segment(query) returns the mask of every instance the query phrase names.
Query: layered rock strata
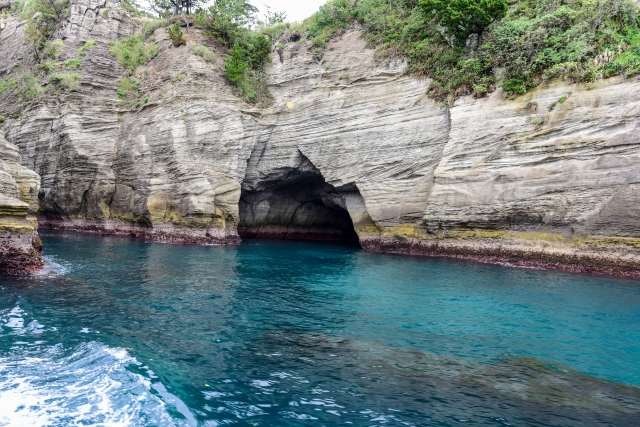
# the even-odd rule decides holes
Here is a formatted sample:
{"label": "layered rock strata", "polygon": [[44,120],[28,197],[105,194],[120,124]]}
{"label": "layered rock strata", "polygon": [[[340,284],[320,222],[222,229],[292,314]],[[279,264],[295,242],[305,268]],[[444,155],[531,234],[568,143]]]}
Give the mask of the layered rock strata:
{"label": "layered rock strata", "polygon": [[442,157],[434,173],[433,184],[422,219],[418,224],[394,224],[362,241],[363,247],[377,251],[450,256],[492,261],[505,261],[520,265],[567,268],[574,271],[581,271],[638,275],[640,267],[640,170],[637,166],[640,155],[638,120],[640,116],[640,99],[636,96],[640,81],[637,77],[627,80],[617,79],[585,85],[556,84],[540,88],[514,101],[504,100],[499,92],[485,99],[461,99],[450,110],[452,127]]}
{"label": "layered rock strata", "polygon": [[42,259],[40,253],[42,246],[37,233],[37,219],[29,213],[37,207],[37,197],[39,185],[39,175],[21,166],[21,161],[17,147],[8,142],[0,135],[0,272],[17,274],[34,272],[42,266]]}
{"label": "layered rock strata", "polygon": [[402,76],[402,64],[390,63],[381,68],[356,31],[332,42],[320,59],[303,46],[291,45],[276,54],[269,69],[271,89],[287,111],[278,112],[278,140],[264,163],[276,170],[298,150],[319,170],[327,182],[339,190],[348,188],[353,207],[349,210],[362,247],[370,251],[451,257],[524,266],[559,268],[576,271],[640,276],[640,203],[638,162],[640,153],[638,78],[608,80],[580,86],[557,81],[511,101],[500,90],[483,99],[463,98],[450,107],[424,97],[429,82]]}
{"label": "layered rock strata", "polygon": [[[43,226],[192,243],[236,243],[243,236],[349,239],[356,232],[362,246],[367,250],[453,257],[594,272],[640,275],[640,200],[638,159],[640,155],[638,78],[616,79],[583,85],[556,82],[511,101],[499,90],[484,99],[462,98],[452,106],[427,98],[428,80],[405,76],[403,61],[379,61],[357,30],[335,37],[321,53],[308,42],[282,40],[284,47],[275,50],[265,72],[273,99],[270,106],[245,104],[224,79],[220,51],[213,65],[196,54],[196,43],[207,43],[197,32],[189,34],[187,46],[174,48],[162,27],[152,35],[160,47],[159,56],[133,74],[140,90],[132,100],[117,98],[118,79],[128,75],[109,53],[110,42],[141,31],[141,25],[105,0],[80,0],[72,4],[70,21],[60,32],[66,47],[61,60],[71,58],[89,38],[97,43],[82,59],[82,92],[48,94],[5,125],[8,140],[20,148],[24,165],[43,176],[38,208]],[[11,20],[0,36],[0,56],[10,59],[0,66],[0,74],[6,75],[21,64],[22,24]]]}

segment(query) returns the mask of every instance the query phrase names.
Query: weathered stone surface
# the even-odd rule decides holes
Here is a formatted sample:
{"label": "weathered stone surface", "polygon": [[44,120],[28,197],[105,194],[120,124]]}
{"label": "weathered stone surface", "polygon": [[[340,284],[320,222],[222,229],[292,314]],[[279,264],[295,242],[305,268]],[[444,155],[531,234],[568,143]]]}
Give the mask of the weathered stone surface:
{"label": "weathered stone surface", "polygon": [[[274,103],[267,108],[252,107],[237,97],[222,75],[220,52],[213,66],[195,54],[192,47],[199,35],[190,33],[187,46],[173,48],[163,27],[153,33],[161,53],[135,73],[141,92],[135,100],[117,99],[117,79],[127,74],[110,54],[108,42],[136,33],[142,26],[104,0],[79,0],[72,4],[69,24],[60,30],[65,42],[67,59],[90,37],[97,44],[82,60],[82,93],[64,93],[44,97],[6,125],[9,140],[20,148],[24,165],[43,176],[38,210],[45,226],[193,243],[237,243],[239,234],[268,237],[347,238],[355,229],[365,249],[437,256],[441,255],[606,273],[640,274],[640,214],[638,101],[639,78],[617,79],[586,85],[569,85],[558,81],[515,100],[507,100],[499,90],[485,99],[462,98],[452,107],[425,97],[429,81],[403,75],[403,61],[379,61],[356,30],[333,39],[320,54],[308,43],[291,42],[272,53],[266,72]],[[20,63],[20,24],[10,22],[0,37],[0,52]]]}
{"label": "weathered stone surface", "polygon": [[42,260],[40,255],[41,245],[36,229],[37,222],[34,217],[29,216],[30,210],[37,206],[37,197],[39,185],[39,175],[21,166],[17,147],[7,142],[4,137],[0,136],[0,272],[6,272],[15,274],[34,272],[42,266]]}
{"label": "weathered stone surface", "polygon": [[[499,92],[484,100],[462,99],[451,110],[451,131],[441,159],[435,171],[433,185],[422,221],[414,226],[396,233],[389,229],[390,234],[403,234],[412,241],[410,251],[415,250],[415,240],[423,242],[425,252],[446,254],[452,251],[490,257],[516,255],[511,261],[543,265],[570,264],[572,269],[591,271],[626,271],[630,274],[638,274],[640,258],[640,209],[638,204],[640,172],[637,165],[640,155],[638,120],[640,116],[640,101],[635,94],[640,86],[640,81],[635,78],[630,80],[615,79],[586,86],[556,84],[541,88],[515,101],[505,101]],[[382,237],[388,250],[409,245],[394,237]]]}

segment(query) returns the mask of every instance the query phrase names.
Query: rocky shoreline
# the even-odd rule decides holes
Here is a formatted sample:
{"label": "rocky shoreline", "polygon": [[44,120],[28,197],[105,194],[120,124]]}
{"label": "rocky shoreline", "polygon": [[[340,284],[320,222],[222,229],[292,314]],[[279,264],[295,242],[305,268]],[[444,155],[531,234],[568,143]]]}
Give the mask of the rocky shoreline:
{"label": "rocky shoreline", "polygon": [[[241,244],[243,238],[314,241],[357,241],[363,250],[374,253],[396,254],[410,256],[454,259],[515,267],[544,269],[578,273],[621,277],[640,278],[640,248],[632,245],[615,245],[591,242],[575,243],[565,243],[517,238],[486,238],[472,239],[452,238],[424,239],[409,237],[388,236],[384,237],[366,235],[357,240],[350,240],[341,235],[330,235],[319,233],[308,233],[283,229],[263,230],[224,228],[196,229],[172,225],[150,226],[113,221],[59,220],[41,217],[38,221],[42,230],[61,230],[106,236],[130,237],[138,240],[179,244],[208,245],[206,244],[231,245]],[[43,266],[38,252],[27,250],[21,253],[13,252],[11,263],[22,268],[13,267],[13,271],[32,273]]]}
{"label": "rocky shoreline", "polygon": [[208,244],[223,245],[240,244],[241,240],[235,229],[231,227],[221,228],[216,227],[202,228],[194,228],[170,224],[161,224],[145,225],[113,220],[96,221],[75,219],[53,219],[39,216],[38,221],[41,230],[61,230],[108,236],[116,236],[136,238],[140,240],[181,244],[197,244],[204,245]]}
{"label": "rocky shoreline", "polygon": [[37,232],[32,226],[27,225],[23,227],[14,227],[10,228],[0,227],[0,272],[16,275],[35,273],[43,267],[43,261],[41,256],[42,244]]}
{"label": "rocky shoreline", "polygon": [[506,265],[516,267],[548,269],[577,273],[640,278],[640,248],[631,246],[596,244],[571,245],[521,239],[443,239],[423,240],[412,238],[393,237],[385,238],[374,237],[361,239],[360,244],[362,248],[370,252],[457,259],[483,263]]}
{"label": "rocky shoreline", "polygon": [[35,173],[22,166],[17,147],[9,143],[0,134],[0,272],[12,274],[26,274],[33,273],[40,269],[43,265],[41,256],[42,244],[37,232],[37,221],[32,214],[37,208],[37,196],[41,178]]}

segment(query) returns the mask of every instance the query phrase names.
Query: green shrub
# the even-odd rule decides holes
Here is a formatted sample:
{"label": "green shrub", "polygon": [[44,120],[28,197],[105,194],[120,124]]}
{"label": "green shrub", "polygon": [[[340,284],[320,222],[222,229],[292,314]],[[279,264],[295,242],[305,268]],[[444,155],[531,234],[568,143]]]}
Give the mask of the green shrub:
{"label": "green shrub", "polygon": [[145,97],[144,99],[138,101],[134,104],[134,108],[138,108],[147,103],[148,103],[149,99],[149,97]]}
{"label": "green shrub", "polygon": [[25,1],[18,0],[14,0],[12,4],[12,7],[9,9],[11,14],[16,14],[21,11],[24,7],[24,5]]}
{"label": "green shrub", "polygon": [[79,59],[75,58],[72,58],[65,61],[65,66],[68,68],[80,68],[82,65],[81,61]]}
{"label": "green shrub", "polygon": [[[230,82],[240,89],[242,96],[247,100],[255,100],[259,94],[265,94],[265,96],[270,97],[266,88],[266,79],[262,78],[264,62],[270,60],[269,55],[271,48],[271,43],[266,36],[253,33],[244,38],[239,40],[232,48],[226,59],[224,71]],[[265,87],[260,87],[263,83]]]}
{"label": "green shrub", "polygon": [[[217,0],[209,7],[199,11],[195,19],[196,26],[202,30],[205,35],[216,40],[230,50],[225,57],[224,73],[231,83],[239,89],[240,93],[245,99],[254,101],[262,96],[270,97],[266,85],[266,79],[262,77],[264,64],[268,60],[272,47],[271,40],[281,36],[292,25],[287,23],[278,23],[271,27],[263,28],[256,32],[247,29],[255,21],[257,9],[245,0]],[[215,60],[215,56],[202,47],[196,45],[193,51],[212,64]]]}
{"label": "green shrub", "polygon": [[79,57],[83,57],[87,52],[88,51],[92,50],[95,46],[95,40],[89,40],[85,42],[83,46],[79,48],[76,52]]}
{"label": "green shrub", "polygon": [[143,27],[143,35],[145,40],[152,36],[155,31],[159,28],[163,27],[167,25],[169,21],[166,19],[154,19],[152,20],[148,20],[144,22]]}
{"label": "green shrub", "polygon": [[37,68],[45,72],[46,73],[53,71],[59,64],[56,62],[52,60],[47,60],[43,62],[39,64],[38,64]]}
{"label": "green shrub", "polygon": [[537,117],[533,117],[530,119],[530,123],[537,129],[538,129],[543,125],[545,121],[544,117],[543,117],[535,116]]}
{"label": "green shrub", "polygon": [[49,76],[49,82],[54,85],[69,92],[81,92],[80,80],[81,78],[79,74],[73,73],[54,73]]}
{"label": "green shrub", "polygon": [[456,44],[460,47],[464,47],[470,35],[477,34],[478,45],[482,45],[482,37],[485,30],[490,24],[503,18],[507,13],[509,6],[507,0],[420,0],[420,4],[427,15],[435,16],[438,23],[445,29],[445,33],[453,37]]}
{"label": "green shrub", "polygon": [[529,79],[521,78],[517,77],[506,80],[502,83],[502,87],[508,94],[515,95],[523,95],[535,86],[534,82]]}
{"label": "green shrub", "polygon": [[54,59],[58,59],[64,51],[65,46],[63,40],[56,40],[54,41],[50,41],[46,42],[43,51],[44,57],[46,57]]}
{"label": "green shrub", "polygon": [[178,47],[186,44],[186,40],[182,31],[180,28],[179,24],[176,22],[174,25],[167,30],[170,37],[175,47]]}
{"label": "green shrub", "polygon": [[116,80],[119,86],[116,92],[119,98],[121,99],[134,97],[138,92],[138,87],[137,83],[135,79],[131,77],[123,78]]}
{"label": "green shrub", "polygon": [[119,64],[133,74],[138,66],[145,64],[158,55],[159,47],[155,44],[145,42],[142,35],[135,35],[117,42],[112,42],[110,43],[112,47],[109,52],[113,56],[117,58]]}
{"label": "green shrub", "polygon": [[[631,0],[532,0],[510,1],[511,6],[504,17],[483,29],[483,46],[461,44],[452,46],[452,41],[443,31],[440,17],[424,13],[417,0],[330,0],[313,16],[304,22],[302,30],[316,47],[323,48],[330,38],[356,23],[364,28],[364,35],[371,46],[376,46],[378,56],[407,57],[406,73],[433,78],[429,94],[438,100],[465,95],[484,96],[500,85],[510,97],[521,95],[548,79],[561,77],[576,81],[591,81],[616,75],[634,75],[640,73],[640,27],[638,21],[638,6]],[[501,75],[501,82],[496,81],[495,75]],[[454,3],[438,1],[446,6]]]}
{"label": "green shrub", "polygon": [[288,27],[286,23],[281,23],[276,25],[262,28],[258,31],[262,34],[268,37],[272,40],[276,40],[280,38],[286,31]]}
{"label": "green shrub", "polygon": [[273,96],[268,92],[266,76],[263,71],[249,70],[237,84],[238,89],[245,100],[255,103],[261,104],[260,100],[265,101],[270,100]]}
{"label": "green shrub", "polygon": [[10,99],[22,102],[23,104],[34,100],[44,93],[44,90],[40,83],[40,78],[31,72],[26,72],[10,78],[0,79],[0,96],[4,96],[6,99]]}
{"label": "green shrub", "polygon": [[357,9],[345,0],[334,0],[326,3],[320,7],[317,13],[307,20],[307,37],[313,38],[313,46],[320,47],[325,47],[327,42],[338,32],[346,30],[347,26],[356,18]]}
{"label": "green shrub", "polygon": [[0,115],[0,125],[3,125],[5,122],[5,117]]}
{"label": "green shrub", "polygon": [[195,23],[197,27],[201,28],[206,35],[217,40],[221,43],[227,46],[232,46],[249,33],[248,27],[255,23],[258,9],[246,0],[215,0],[209,7],[200,9],[195,18]]}
{"label": "green shrub", "polygon": [[249,65],[246,50],[239,44],[235,44],[232,49],[225,64],[225,74],[231,83],[236,84],[242,80],[246,72]]}
{"label": "green shrub", "polygon": [[4,93],[14,88],[16,84],[15,80],[11,78],[3,78],[5,79],[0,79],[0,96],[4,95]]}

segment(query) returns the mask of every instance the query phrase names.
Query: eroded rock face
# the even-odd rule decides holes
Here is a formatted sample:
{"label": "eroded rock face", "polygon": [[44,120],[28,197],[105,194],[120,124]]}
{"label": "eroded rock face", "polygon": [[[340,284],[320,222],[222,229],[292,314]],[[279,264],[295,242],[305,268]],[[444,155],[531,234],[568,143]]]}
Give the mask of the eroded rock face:
{"label": "eroded rock face", "polygon": [[[39,213],[41,226],[111,234],[122,234],[157,240],[192,243],[240,243],[236,230],[240,183],[251,148],[248,142],[255,134],[256,122],[253,117],[239,112],[247,106],[235,97],[218,70],[205,62],[188,48],[174,49],[164,28],[156,31],[155,40],[163,49],[149,67],[141,67],[134,77],[138,82],[141,91],[132,98],[121,100],[116,94],[119,78],[130,77],[109,52],[111,47],[108,43],[136,33],[143,27],[107,1],[89,2],[80,1],[72,4],[68,25],[56,34],[64,38],[65,50],[59,61],[78,56],[76,51],[89,40],[95,40],[95,46],[85,52],[79,72],[82,80],[82,93],[58,91],[41,98],[41,102],[24,111],[19,125],[9,124],[8,138],[19,145],[25,156],[24,164],[42,175],[42,188],[39,195]],[[16,24],[15,38],[21,39],[21,27]],[[133,105],[144,98],[148,99],[140,108]]]}
{"label": "eroded rock face", "polygon": [[430,254],[438,253],[492,260],[502,259],[519,264],[567,266],[577,271],[638,271],[640,232],[637,188],[640,172],[636,165],[639,158],[638,119],[640,115],[640,100],[635,94],[640,84],[639,78],[611,80],[586,86],[556,84],[541,88],[514,101],[504,101],[498,92],[485,100],[462,99],[450,110],[452,128],[440,162],[435,170],[433,185],[422,221],[404,232],[404,237],[390,229],[381,237],[374,235],[370,249]]}
{"label": "eroded rock face", "polygon": [[[134,100],[117,98],[118,79],[127,75],[109,53],[109,42],[141,31],[141,25],[104,0],[79,0],[72,5],[70,23],[59,32],[67,48],[61,60],[69,58],[91,37],[97,43],[82,59],[82,92],[50,94],[5,125],[9,141],[19,147],[25,165],[43,177],[38,202],[42,225],[189,243],[238,243],[238,227],[248,236],[336,238],[350,233],[346,213],[363,247],[370,250],[503,261],[526,265],[555,266],[581,271],[640,274],[639,141],[638,125],[640,79],[612,80],[586,85],[570,85],[558,82],[511,101],[498,91],[484,99],[462,98],[451,107],[427,98],[428,80],[405,77],[403,61],[378,61],[357,30],[333,39],[320,54],[308,43],[292,42],[273,52],[266,71],[273,102],[267,109],[249,105],[237,97],[222,75],[223,60],[216,51],[217,64],[207,63],[192,50],[198,34],[190,34],[188,46],[173,48],[163,27],[152,35],[160,46],[160,55],[135,73],[140,92]],[[0,53],[12,60],[0,65],[2,74],[21,62],[21,24],[10,22],[0,36]]]}
{"label": "eroded rock face", "polygon": [[7,142],[4,137],[0,136],[0,272],[6,272],[16,274],[34,272],[42,266],[42,260],[40,254],[42,246],[36,230],[38,225],[35,217],[29,215],[37,206],[37,197],[39,186],[39,175],[21,166],[21,161],[17,147]]}

